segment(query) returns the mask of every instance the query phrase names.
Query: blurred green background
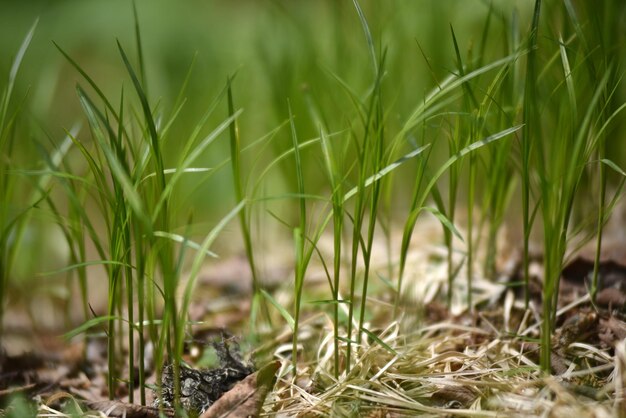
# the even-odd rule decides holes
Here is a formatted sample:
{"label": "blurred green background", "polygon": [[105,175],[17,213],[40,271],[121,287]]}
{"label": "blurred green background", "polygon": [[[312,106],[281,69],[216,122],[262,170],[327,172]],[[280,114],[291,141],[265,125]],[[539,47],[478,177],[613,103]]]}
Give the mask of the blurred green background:
{"label": "blurred green background", "polygon": [[[287,98],[291,103],[300,139],[319,136],[307,106],[308,99],[316,103],[331,131],[345,130],[355,115],[353,104],[330,73],[336,74],[358,94],[364,95],[372,82],[372,73],[365,39],[352,1],[138,1],[137,7],[147,72],[149,99],[164,114],[168,116],[195,55],[196,61],[185,96],[187,101],[175,124],[172,137],[189,134],[207,107],[225,84],[227,76],[237,73],[234,85],[235,104],[245,110],[239,121],[244,144],[251,142],[288,120]],[[87,85],[54,46],[53,40],[86,70],[113,103],[117,103],[122,85],[130,92],[130,83],[117,49],[117,38],[132,57],[136,58],[132,1],[108,1],[31,1],[2,3],[0,17],[0,70],[6,75],[16,50],[28,29],[38,17],[40,23],[19,75],[16,98],[26,97],[26,117],[41,130],[33,135],[48,135],[57,142],[68,129],[84,118],[75,90],[76,83]],[[469,54],[481,38],[490,3],[482,0],[430,1],[399,0],[391,2],[362,1],[377,47],[387,48],[385,98],[389,106],[388,122],[391,131],[406,118],[427,92],[455,69],[454,52],[449,25],[453,25],[462,51]],[[486,61],[500,57],[503,46],[507,44],[508,25],[514,15],[526,27],[532,5],[526,1],[494,1],[489,43],[494,56],[484,57]],[[228,169],[196,190],[197,178],[182,195],[194,190],[193,201],[199,212],[222,211],[233,204]],[[203,162],[209,166],[225,159],[228,141],[220,141],[207,154]],[[282,129],[272,143],[275,154],[291,146],[290,129]],[[278,172],[271,181],[279,190],[282,182],[292,183],[294,175]],[[226,117],[225,103],[207,125],[207,132]],[[421,54],[418,42],[428,58],[429,66]]]}

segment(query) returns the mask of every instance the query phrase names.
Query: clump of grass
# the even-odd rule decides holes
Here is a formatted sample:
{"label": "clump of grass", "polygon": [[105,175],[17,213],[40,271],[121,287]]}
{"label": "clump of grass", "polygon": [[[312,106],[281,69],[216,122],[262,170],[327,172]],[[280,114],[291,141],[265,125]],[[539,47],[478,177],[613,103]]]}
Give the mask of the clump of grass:
{"label": "clump of grass", "polygon": [[[460,234],[449,217],[449,213],[454,209],[456,199],[455,192],[450,192],[449,207],[446,208],[437,187],[437,182],[447,171],[451,167],[455,166],[457,161],[490,143],[505,137],[519,130],[522,126],[514,126],[505,129],[481,139],[467,144],[461,147],[457,144],[455,148],[451,148],[450,157],[429,176],[430,180],[423,186],[425,171],[425,166],[418,167],[417,176],[414,183],[415,186],[409,208],[409,213],[405,222],[400,254],[398,288],[398,297],[402,292],[402,283],[413,232],[420,213],[425,210],[432,212],[439,218],[446,232],[444,236],[454,235],[463,240]],[[442,106],[446,104],[455,93],[457,89],[465,83],[490,71],[507,65],[517,59],[518,52],[505,58],[476,69],[460,77],[450,76],[426,97],[424,103],[416,109],[399,134],[402,135],[439,112]],[[452,296],[452,279],[456,274],[452,268],[451,239],[444,239],[448,248],[449,291],[447,299],[450,303]],[[432,195],[437,205],[437,209],[425,206],[427,199]],[[451,189],[456,188],[456,180],[452,180]],[[499,75],[494,85],[498,84]]]}
{"label": "clump of grass", "polygon": [[[255,259],[249,221],[249,215],[246,207],[239,214],[239,221],[242,232],[247,259],[250,267],[252,278],[252,288],[253,306],[251,312],[252,324],[256,323],[255,319],[259,304],[262,303],[260,290],[261,290]],[[230,150],[235,193],[235,197],[237,201],[241,202],[245,199],[241,163],[241,141],[237,121],[233,119],[233,123],[230,126]],[[228,80],[228,108],[229,116],[234,118],[235,112],[234,103],[231,84],[232,80]]]}
{"label": "clump of grass", "polygon": [[34,34],[38,22],[35,22],[25,37],[15,56],[0,98],[0,190],[3,190],[0,194],[0,334],[2,334],[4,314],[8,282],[12,272],[12,266],[20,250],[20,242],[23,236],[24,219],[30,209],[39,203],[40,197],[22,207],[18,207],[19,198],[16,192],[17,182],[16,184],[17,174],[12,172],[13,168],[12,157],[14,146],[19,130],[17,123],[21,103],[14,103],[13,91],[18,73],[24,57]]}
{"label": "clump of grass", "polygon": [[[314,104],[310,105],[311,114],[320,131],[321,148],[332,191],[329,200],[329,210],[307,240],[307,226],[301,223],[295,229],[296,260],[294,297],[295,303],[293,316],[289,314],[275,300],[269,299],[293,327],[294,336],[293,340],[292,361],[297,361],[301,290],[307,267],[321,235],[332,218],[333,222],[333,241],[335,245],[332,274],[327,270],[333,306],[333,374],[337,379],[341,373],[340,363],[345,364],[345,374],[355,366],[354,353],[360,349],[364,335],[384,346],[377,334],[367,329],[366,320],[368,285],[370,278],[371,259],[379,200],[384,191],[382,180],[403,164],[417,160],[419,177],[416,182],[409,218],[406,223],[400,262],[400,281],[402,277],[412,233],[419,214],[423,211],[431,212],[440,220],[446,229],[460,238],[460,233],[441,210],[426,206],[426,201],[442,176],[458,162],[485,146],[508,136],[519,130],[520,126],[510,127],[477,140],[469,140],[430,176],[426,185],[420,184],[425,173],[430,153],[428,144],[413,149],[394,161],[394,153],[403,146],[405,135],[419,127],[429,118],[438,117],[443,106],[455,99],[458,89],[471,80],[513,62],[518,57],[518,53],[460,76],[451,76],[413,112],[397,134],[389,142],[384,139],[385,123],[382,95],[384,55],[379,59],[364,15],[359,5],[355,3],[366,37],[369,53],[374,64],[374,82],[364,100],[343,83],[338,76],[333,76],[351,97],[360,125],[361,141],[356,141],[357,134],[353,128],[348,134],[356,147],[356,162],[336,161],[347,158],[347,153],[336,152],[329,140],[323,120]],[[348,290],[346,299],[340,299],[341,250],[345,214],[353,224],[349,245],[347,282],[345,286]],[[296,141],[289,153],[295,158],[300,221],[307,218],[302,171],[302,161],[299,150],[303,146]],[[356,185],[345,194],[343,184],[353,169],[356,173]],[[340,307],[347,304],[344,336],[339,318]],[[493,85],[498,86],[504,72],[499,72]],[[292,138],[296,138],[294,122],[291,114]],[[339,348],[345,344],[345,355],[341,356]],[[399,282],[397,304],[403,287]],[[352,207],[345,206],[350,199],[355,199]],[[347,172],[339,172],[337,167],[347,167]],[[361,281],[361,293],[357,294],[357,284]],[[303,248],[305,240],[310,242],[308,249]],[[362,271],[357,267],[362,259]],[[486,104],[482,106],[486,110],[490,107]]]}
{"label": "clump of grass", "polygon": [[[127,335],[128,361],[127,370],[135,370],[135,335],[139,333],[139,383],[141,391],[141,403],[145,403],[144,334],[147,323],[150,337],[155,347],[158,384],[162,365],[166,357],[174,364],[174,381],[176,397],[180,394],[177,379],[187,324],[187,312],[196,277],[202,262],[207,255],[214,256],[209,250],[219,231],[244,208],[242,201],[207,237],[201,245],[171,231],[175,217],[169,201],[183,174],[210,170],[202,167],[192,167],[204,150],[228,128],[241,112],[232,110],[229,117],[203,139],[198,141],[200,132],[226,90],[210,105],[205,115],[183,143],[182,151],[174,169],[166,168],[163,153],[163,148],[171,126],[182,105],[178,105],[171,118],[163,123],[157,121],[142,83],[122,46],[118,43],[119,51],[136,93],[142,112],[127,122],[124,108],[127,99],[122,91],[119,108],[115,109],[97,85],[75,61],[63,53],[96,92],[105,109],[101,111],[85,91],[78,86],[78,95],[86,114],[95,143],[93,147],[76,137],[71,137],[90,168],[85,192],[74,193],[71,189],[67,189],[75,208],[85,204],[84,200],[94,189],[97,204],[107,232],[104,241],[95,231],[91,214],[80,212],[84,224],[89,225],[90,237],[96,245],[107,271],[109,282],[107,316],[88,323],[90,327],[103,320],[108,323],[109,395],[114,396],[117,382],[120,378],[119,357],[123,343],[119,340],[123,334]],[[186,248],[194,248],[197,252],[181,305],[177,300]],[[132,403],[133,381],[132,376],[129,380],[129,395]],[[174,243],[183,244],[177,254]],[[117,324],[127,323],[125,329]]]}
{"label": "clump of grass", "polygon": [[[542,216],[544,249],[543,317],[541,355],[541,366],[546,371],[550,370],[551,343],[559,294],[559,283],[565,257],[575,232],[580,229],[575,223],[582,222],[581,207],[577,202],[583,192],[587,192],[582,186],[588,166],[595,155],[603,156],[602,144],[605,131],[622,107],[611,108],[609,101],[619,82],[613,75],[612,65],[605,63],[601,72],[588,62],[590,59],[586,36],[570,3],[563,7],[563,16],[570,19],[574,30],[571,35],[557,28],[556,41],[545,40],[539,44],[537,37],[541,2],[537,0],[531,32],[530,45],[527,67],[524,112],[526,123],[522,159],[522,177],[524,202],[525,256],[527,257],[527,244],[532,217],[529,213],[528,188],[533,174],[538,177],[537,206]],[[602,228],[609,205],[604,203],[606,186],[605,173],[603,167],[599,173],[599,199],[596,234],[597,238],[596,261],[597,267],[600,253]],[[539,88],[549,90],[551,94],[546,97],[538,95]],[[539,73],[536,68],[542,58],[546,59],[544,66]],[[592,294],[597,283],[597,274],[591,284]],[[527,260],[524,264],[526,280],[528,265]],[[596,162],[599,166],[605,166],[603,162]]]}

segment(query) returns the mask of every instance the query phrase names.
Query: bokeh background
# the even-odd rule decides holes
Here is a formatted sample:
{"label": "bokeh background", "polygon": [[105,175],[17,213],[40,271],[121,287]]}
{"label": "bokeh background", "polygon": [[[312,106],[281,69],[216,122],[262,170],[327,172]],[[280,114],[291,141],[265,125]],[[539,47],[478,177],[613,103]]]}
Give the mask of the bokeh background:
{"label": "bokeh background", "polygon": [[[236,107],[244,109],[239,121],[244,146],[281,127],[262,152],[243,154],[246,169],[252,177],[293,144],[288,124],[290,102],[300,141],[319,136],[311,111],[317,108],[332,134],[349,130],[357,115],[353,104],[338,78],[363,98],[373,82],[369,51],[357,13],[350,0],[288,0],[187,1],[136,0],[146,70],[148,98],[158,114],[168,118],[179,95],[186,100],[171,130],[166,166],[171,166],[177,159],[177,138],[187,137],[231,76],[235,76],[233,90]],[[95,80],[112,103],[118,103],[122,89],[132,96],[132,86],[116,45],[117,39],[137,65],[133,2],[125,0],[0,1],[0,76],[7,77],[14,55],[29,28],[38,20],[36,32],[18,76],[12,108],[21,107],[15,129],[23,132],[11,153],[12,165],[28,169],[41,168],[40,147],[54,148],[72,127],[80,127],[87,138],[85,117],[76,93],[76,84],[87,84],[56,48],[55,42]],[[530,25],[533,2],[525,0],[443,0],[433,1],[399,0],[390,1],[362,0],[362,5],[378,50],[386,50],[384,93],[387,128],[393,134],[436,84],[457,70],[450,27],[454,27],[461,53],[468,62],[478,60],[484,64],[504,56],[512,45],[519,45]],[[235,204],[229,167],[206,179],[203,175],[189,176],[175,194],[182,234],[191,211],[194,217],[194,234],[201,236]],[[29,250],[16,264],[16,276],[26,279],[8,286],[14,298],[34,287],[29,280],[39,272],[61,267],[67,262],[60,232],[51,216],[42,211],[35,213],[26,240]],[[265,196],[297,190],[292,159],[287,159],[275,167],[261,186]],[[328,193],[321,157],[304,153],[304,167],[309,193]],[[407,167],[394,185],[395,194],[388,200],[391,214],[396,205],[403,210],[412,189],[410,178],[413,168]],[[199,165],[212,167],[228,159],[229,149],[227,134],[204,154]],[[225,231],[216,249],[237,252],[242,246],[236,226]],[[282,203],[267,203],[266,209],[289,224],[297,217],[295,206]],[[227,117],[227,105],[222,101],[203,129],[207,134]],[[611,31],[624,26],[624,6],[614,1]],[[27,201],[33,181],[25,175],[14,199]],[[560,6],[545,2],[545,22],[558,23]],[[291,231],[277,222],[257,235],[272,236],[272,227],[289,239]],[[624,151],[611,155],[617,164],[623,163]],[[85,162],[76,157],[75,172],[80,173]],[[180,91],[191,67],[187,89]],[[447,158],[434,153],[433,162]],[[475,55],[478,49],[486,51],[480,58]],[[625,95],[622,86],[615,100]],[[447,149],[444,140],[438,147]]]}
{"label": "bokeh background", "polygon": [[[174,127],[174,136],[187,134],[225,84],[227,77],[237,74],[234,89],[236,105],[244,109],[240,122],[243,141],[249,143],[276,128],[288,119],[287,100],[291,102],[300,138],[308,139],[319,135],[307,108],[307,100],[315,100],[332,132],[342,130],[354,115],[353,104],[331,74],[338,76],[358,94],[363,95],[373,82],[367,47],[357,14],[351,1],[137,1],[136,3],[145,58],[149,99],[163,114],[169,114],[195,57],[184,106]],[[112,102],[116,103],[123,85],[129,92],[131,86],[116,44],[117,39],[137,63],[132,1],[43,1],[1,2],[0,22],[0,68],[5,75],[24,35],[37,18],[39,23],[19,76],[15,98],[25,98],[26,116],[43,131],[36,134],[57,138],[84,118],[75,90],[76,83],[86,84],[55,47],[54,41],[91,75]],[[470,54],[481,41],[490,6],[494,10],[488,42],[492,56],[484,57],[485,62],[500,57],[503,45],[511,41],[506,35],[511,19],[519,19],[519,25],[528,26],[532,6],[526,1],[408,1],[387,2],[365,1],[363,7],[378,47],[387,48],[385,97],[389,104],[388,124],[400,123],[434,85],[455,70],[450,24],[456,31],[461,52]],[[210,212],[216,205],[229,206],[232,202],[227,199],[230,182],[219,179],[194,196],[194,204]],[[281,129],[272,145],[279,151],[291,146],[289,129]],[[208,152],[207,161],[221,161],[228,144],[223,141]],[[207,125],[208,129],[225,119],[226,105]],[[427,65],[419,46],[430,61]],[[291,181],[291,174],[281,181]]]}

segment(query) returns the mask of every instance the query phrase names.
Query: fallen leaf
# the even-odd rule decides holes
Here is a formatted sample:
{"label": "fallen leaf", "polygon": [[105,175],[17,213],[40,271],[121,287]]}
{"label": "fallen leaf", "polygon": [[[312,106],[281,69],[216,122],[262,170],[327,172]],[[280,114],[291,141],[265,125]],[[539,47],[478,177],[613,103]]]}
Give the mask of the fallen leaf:
{"label": "fallen leaf", "polygon": [[259,414],[267,395],[274,385],[275,381],[275,375],[280,366],[280,362],[276,361],[265,366],[256,372],[248,376],[236,385],[215,402],[211,406],[208,410],[203,413],[199,418],[210,418],[227,417],[231,418],[250,417],[257,417]]}

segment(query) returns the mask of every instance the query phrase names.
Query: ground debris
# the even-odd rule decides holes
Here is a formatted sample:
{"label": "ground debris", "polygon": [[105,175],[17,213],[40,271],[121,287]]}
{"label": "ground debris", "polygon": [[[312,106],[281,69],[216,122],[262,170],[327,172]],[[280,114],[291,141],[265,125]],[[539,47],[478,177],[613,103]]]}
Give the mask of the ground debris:
{"label": "ground debris", "polygon": [[200,418],[235,417],[239,417],[258,416],[266,397],[273,387],[276,380],[275,376],[276,372],[280,367],[280,362],[276,361],[267,365],[256,372],[248,376],[237,384],[214,403],[210,407],[207,411],[202,414]]}
{"label": "ground debris", "polygon": [[[596,304],[602,307],[606,307],[610,309],[622,309],[626,301],[626,267],[622,263],[612,259],[602,259],[598,266],[598,293],[596,296]],[[563,269],[562,274],[563,280],[561,293],[565,293],[586,294],[592,286],[592,278],[594,270],[594,260],[583,256],[578,256],[568,263]],[[567,303],[563,301],[560,303]]]}
{"label": "ground debris", "polygon": [[[108,417],[142,418],[159,418],[160,414],[159,409],[154,407],[146,406],[111,400],[104,400],[102,401],[82,401],[85,405],[93,410],[103,412]],[[162,411],[164,416],[169,417],[174,417],[174,410],[165,409]]]}
{"label": "ground debris", "polygon": [[625,339],[626,337],[626,323],[614,315],[610,315],[607,319],[601,319],[599,325],[599,333],[598,335],[601,342],[607,347],[613,347],[616,343]]}

